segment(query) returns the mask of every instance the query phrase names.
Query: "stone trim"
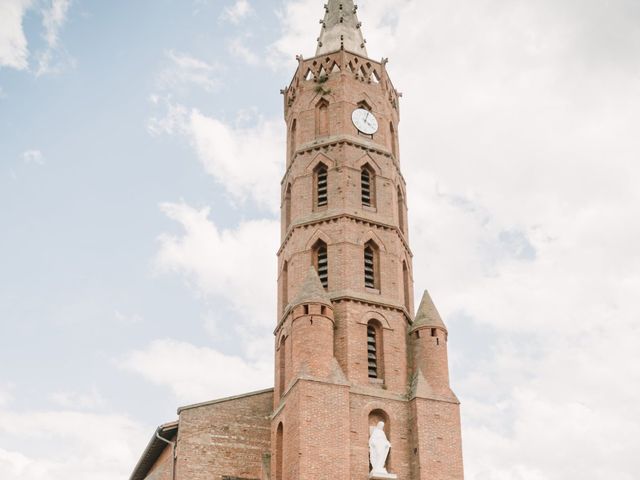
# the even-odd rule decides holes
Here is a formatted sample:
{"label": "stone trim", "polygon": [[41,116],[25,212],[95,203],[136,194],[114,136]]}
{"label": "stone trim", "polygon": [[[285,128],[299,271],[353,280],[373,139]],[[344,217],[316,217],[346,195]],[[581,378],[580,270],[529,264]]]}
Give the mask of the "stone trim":
{"label": "stone trim", "polygon": [[207,402],[205,402],[179,407],[177,411],[179,416],[183,411],[197,408],[204,407],[217,404],[240,399],[264,394],[269,393],[274,391],[274,387],[267,389],[251,392],[244,394],[212,400]]}

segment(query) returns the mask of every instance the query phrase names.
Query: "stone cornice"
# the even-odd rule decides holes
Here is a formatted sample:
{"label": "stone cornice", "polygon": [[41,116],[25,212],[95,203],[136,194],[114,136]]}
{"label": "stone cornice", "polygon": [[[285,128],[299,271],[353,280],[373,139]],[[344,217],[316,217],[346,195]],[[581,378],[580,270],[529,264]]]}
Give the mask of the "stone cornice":
{"label": "stone cornice", "polygon": [[300,146],[294,153],[291,161],[285,172],[281,181],[281,186],[283,186],[298,156],[315,151],[320,151],[328,147],[333,147],[344,144],[358,148],[368,152],[376,153],[392,159],[397,175],[406,186],[406,182],[400,168],[398,160],[390,151],[383,147],[368,141],[364,138],[345,134],[339,134],[341,135],[331,136],[309,142]]}
{"label": "stone cornice", "polygon": [[405,236],[398,226],[391,224],[373,220],[372,219],[348,213],[342,212],[321,216],[309,220],[305,220],[292,223],[285,235],[280,247],[277,252],[278,257],[282,253],[290,239],[296,229],[305,228],[314,225],[321,225],[345,218],[357,222],[367,224],[372,227],[376,227],[391,231],[395,231],[410,257],[413,258],[413,254]]}

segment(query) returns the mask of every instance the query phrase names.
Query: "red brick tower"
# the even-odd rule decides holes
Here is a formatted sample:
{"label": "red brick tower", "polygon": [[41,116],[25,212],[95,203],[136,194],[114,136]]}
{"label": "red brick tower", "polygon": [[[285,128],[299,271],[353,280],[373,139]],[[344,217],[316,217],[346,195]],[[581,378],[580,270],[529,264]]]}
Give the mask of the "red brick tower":
{"label": "red brick tower", "polygon": [[282,243],[279,252],[278,323],[275,332],[275,385],[271,435],[271,480],[369,479],[369,441],[370,427],[382,420],[392,447],[385,467],[391,478],[419,480],[463,480],[459,403],[449,387],[446,328],[427,292],[414,320],[412,254],[409,246],[405,186],[400,167],[398,135],[399,97],[386,71],[386,63],[369,60],[353,0],[329,0],[315,58],[298,58],[299,66],[289,87],[283,91],[288,138],[287,167],[282,183]]}

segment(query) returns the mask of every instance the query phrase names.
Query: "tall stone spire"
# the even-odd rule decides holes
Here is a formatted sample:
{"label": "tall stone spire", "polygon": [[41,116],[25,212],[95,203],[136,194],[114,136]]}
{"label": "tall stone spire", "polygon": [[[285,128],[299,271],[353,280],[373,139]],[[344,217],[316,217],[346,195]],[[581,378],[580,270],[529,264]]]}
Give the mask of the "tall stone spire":
{"label": "tall stone spire", "polygon": [[368,56],[363,36],[357,16],[357,6],[355,6],[353,0],[329,0],[325,7],[326,13],[322,25],[320,36],[318,40],[317,56],[337,51],[343,49],[366,57]]}
{"label": "tall stone spire", "polygon": [[439,328],[446,331],[448,331],[439,313],[436,308],[434,303],[428,291],[425,290],[421,303],[411,330],[414,331],[420,328],[424,328],[428,327],[433,328]]}

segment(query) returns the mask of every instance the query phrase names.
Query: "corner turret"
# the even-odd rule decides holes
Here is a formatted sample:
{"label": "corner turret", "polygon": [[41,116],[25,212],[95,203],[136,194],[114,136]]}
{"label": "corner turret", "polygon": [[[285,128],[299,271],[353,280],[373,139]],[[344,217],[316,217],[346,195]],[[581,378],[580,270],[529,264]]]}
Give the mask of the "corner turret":
{"label": "corner turret", "polygon": [[447,349],[448,331],[429,294],[425,291],[414,322],[409,332],[411,339],[413,354],[413,366],[414,376],[422,376],[434,393],[439,394],[447,394],[451,393],[449,384],[448,355]]}

